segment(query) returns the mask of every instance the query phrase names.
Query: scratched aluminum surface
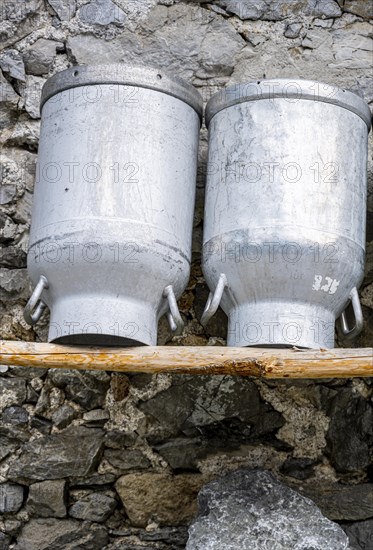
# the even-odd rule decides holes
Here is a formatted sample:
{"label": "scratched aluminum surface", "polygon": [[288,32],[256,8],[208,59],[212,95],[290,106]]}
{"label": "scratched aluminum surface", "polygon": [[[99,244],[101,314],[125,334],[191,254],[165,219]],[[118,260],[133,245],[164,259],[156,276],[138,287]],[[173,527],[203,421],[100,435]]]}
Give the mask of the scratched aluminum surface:
{"label": "scratched aluminum surface", "polygon": [[[255,99],[251,95],[245,102],[244,86],[226,91],[226,108],[221,94],[211,99],[207,107],[207,119],[209,123],[209,151],[204,226],[203,272],[211,290],[216,288],[220,274],[226,274],[227,284],[220,302],[229,319],[228,345],[242,346],[253,345],[295,346],[314,348],[334,347],[334,323],[348,303],[351,290],[361,284],[364,270],[367,140],[368,130],[367,107],[361,99],[348,93],[348,107],[342,103],[343,92],[339,90],[333,103],[316,96],[313,100],[300,94],[281,93],[281,89],[290,90],[288,81],[276,81],[276,94],[260,97],[260,89],[270,89],[271,81],[261,81]],[[292,81],[293,89],[302,91],[302,81]],[[336,88],[324,87],[324,97]],[[306,82],[308,92],[312,83]]]}
{"label": "scratched aluminum surface", "polygon": [[[170,79],[166,93],[140,84],[121,85],[117,78],[114,84],[92,84],[92,67],[88,84],[84,86],[84,75],[77,87],[50,88],[42,110],[42,121],[28,260],[28,270],[34,285],[43,274],[50,284],[43,292],[42,299],[51,310],[49,341],[103,344],[156,344],[158,317],[168,309],[163,288],[172,284],[176,297],[180,296],[188,281],[190,268],[191,244],[200,115],[179,93],[180,83],[174,95],[170,95]],[[81,68],[66,71],[71,82],[73,72]],[[144,68],[144,76],[150,76]]]}

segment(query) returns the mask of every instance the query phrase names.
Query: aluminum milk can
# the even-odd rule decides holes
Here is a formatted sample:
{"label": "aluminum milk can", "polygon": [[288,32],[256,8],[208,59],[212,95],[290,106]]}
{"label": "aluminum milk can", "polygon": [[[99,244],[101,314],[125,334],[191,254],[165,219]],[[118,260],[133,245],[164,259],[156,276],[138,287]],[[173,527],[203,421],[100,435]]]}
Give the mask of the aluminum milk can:
{"label": "aluminum milk can", "polygon": [[176,302],[186,286],[190,271],[191,243],[199,131],[202,111],[202,99],[194,87],[158,69],[119,65],[75,66],[51,77],[44,86],[41,99],[42,121],[28,258],[28,272],[36,288],[25,309],[25,318],[33,325],[47,305],[51,314],[48,340],[60,343],[137,345],[141,344],[156,345],[157,323],[160,316],[167,312],[172,331],[182,329],[182,321]]}
{"label": "aluminum milk can", "polygon": [[[359,97],[348,91],[317,82],[279,79],[261,81],[229,87],[211,98],[206,107],[206,123],[209,129],[209,148],[204,230],[203,271],[211,292],[202,320],[205,325],[220,303],[229,318],[228,346],[295,346],[307,348],[333,348],[335,320],[341,316],[341,332],[352,338],[362,329],[362,316],[357,290],[363,279],[365,238],[367,140],[371,120],[368,105]],[[345,309],[351,303],[354,315],[347,317]]]}

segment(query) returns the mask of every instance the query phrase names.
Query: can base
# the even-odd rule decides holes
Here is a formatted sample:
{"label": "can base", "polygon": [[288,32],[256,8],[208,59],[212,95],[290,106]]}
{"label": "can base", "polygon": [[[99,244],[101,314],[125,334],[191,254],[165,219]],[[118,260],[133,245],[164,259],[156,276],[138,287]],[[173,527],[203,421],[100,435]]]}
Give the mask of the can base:
{"label": "can base", "polygon": [[53,343],[103,346],[125,346],[156,345],[157,339],[157,317],[156,312],[150,305],[128,299],[114,298],[101,296],[78,297],[65,298],[55,303],[52,309],[49,328],[48,341]]}
{"label": "can base", "polygon": [[335,318],[333,313],[321,307],[298,303],[283,303],[256,302],[242,305],[231,310],[229,314],[227,345],[241,347],[249,346],[262,347],[295,347],[311,349],[334,347],[334,336]]}

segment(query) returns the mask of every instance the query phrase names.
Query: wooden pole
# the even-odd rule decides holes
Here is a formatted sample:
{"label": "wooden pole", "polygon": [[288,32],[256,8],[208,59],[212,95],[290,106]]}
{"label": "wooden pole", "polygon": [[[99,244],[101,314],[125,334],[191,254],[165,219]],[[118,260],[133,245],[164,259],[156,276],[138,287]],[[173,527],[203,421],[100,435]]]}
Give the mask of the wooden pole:
{"label": "wooden pole", "polygon": [[0,341],[0,364],[14,366],[75,369],[86,370],[101,370],[138,373],[147,373],[214,374],[237,375],[274,379],[287,378],[334,378],[373,377],[373,348],[365,348],[316,350],[245,348],[235,348],[208,346],[182,347],[170,346],[121,348],[99,348],[16,341]]}

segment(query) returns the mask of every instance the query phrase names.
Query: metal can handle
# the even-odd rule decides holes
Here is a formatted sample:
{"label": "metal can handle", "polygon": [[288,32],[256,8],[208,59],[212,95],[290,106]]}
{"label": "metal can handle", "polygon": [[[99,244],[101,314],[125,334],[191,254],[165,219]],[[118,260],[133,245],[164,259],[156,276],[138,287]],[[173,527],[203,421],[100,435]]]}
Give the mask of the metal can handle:
{"label": "metal can handle", "polygon": [[23,313],[25,321],[31,326],[35,324],[40,318],[47,306],[40,298],[43,290],[48,288],[49,286],[47,278],[42,274],[33,292],[24,309],[24,313]]}
{"label": "metal can handle", "polygon": [[169,311],[167,312],[167,316],[170,328],[172,332],[176,335],[180,335],[182,332],[184,327],[184,323],[180,314],[175,296],[172,285],[169,285],[164,288],[163,295],[168,301]]}
{"label": "metal can handle", "polygon": [[209,321],[216,312],[219,306],[224,290],[228,285],[226,275],[223,273],[221,273],[216,287],[214,293],[210,292],[201,320],[201,324],[205,327]]}
{"label": "metal can handle", "polygon": [[348,339],[352,339],[356,337],[361,331],[363,327],[363,316],[361,306],[357,289],[354,287],[351,291],[349,297],[351,301],[353,309],[355,320],[355,326],[351,329],[349,328],[345,311],[345,309],[342,313],[340,317],[340,325],[342,334]]}

